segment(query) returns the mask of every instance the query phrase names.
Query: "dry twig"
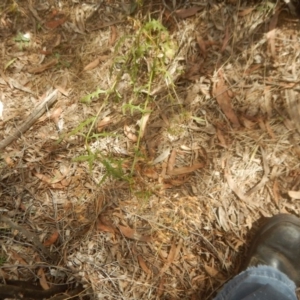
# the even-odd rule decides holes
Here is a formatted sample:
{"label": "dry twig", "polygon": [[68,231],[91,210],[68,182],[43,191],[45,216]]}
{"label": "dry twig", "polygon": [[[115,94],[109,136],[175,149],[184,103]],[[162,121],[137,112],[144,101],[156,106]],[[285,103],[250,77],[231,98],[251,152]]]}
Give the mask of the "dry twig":
{"label": "dry twig", "polygon": [[39,103],[32,113],[29,116],[22,126],[16,130],[13,134],[7,137],[7,138],[0,142],[0,150],[2,150],[9,145],[14,141],[17,139],[31,127],[56,101],[57,97],[57,90],[55,90],[50,93],[46,97],[41,103]]}
{"label": "dry twig", "polygon": [[52,254],[50,252],[40,241],[38,237],[21,226],[15,223],[9,218],[2,215],[0,215],[0,221],[4,222],[5,223],[11,228],[16,230],[23,234],[28,240],[32,242],[37,249],[41,251],[43,255],[47,258],[55,259],[55,256]]}

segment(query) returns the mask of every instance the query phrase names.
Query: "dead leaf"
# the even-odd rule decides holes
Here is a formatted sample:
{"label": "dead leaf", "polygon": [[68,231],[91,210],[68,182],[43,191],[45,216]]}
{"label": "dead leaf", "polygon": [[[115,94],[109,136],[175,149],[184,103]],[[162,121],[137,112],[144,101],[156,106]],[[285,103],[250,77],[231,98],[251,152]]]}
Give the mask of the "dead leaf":
{"label": "dead leaf", "polygon": [[122,234],[126,237],[130,239],[132,239],[145,242],[151,242],[152,240],[151,236],[143,235],[140,234],[135,231],[137,230],[132,229],[132,228],[119,225],[119,228]]}
{"label": "dead leaf", "polygon": [[225,30],[225,34],[221,49],[221,53],[225,50],[228,44],[230,38],[229,33],[229,25],[227,25]]}
{"label": "dead leaf", "polygon": [[170,148],[165,149],[157,158],[156,157],[152,163],[154,165],[163,161],[169,156],[170,152]]}
{"label": "dead leaf", "polygon": [[51,119],[57,124],[59,121],[59,117],[60,117],[62,112],[62,108],[60,107],[57,108],[53,111],[51,115]]}
{"label": "dead leaf", "polygon": [[33,95],[35,95],[35,93],[30,89],[26,87],[20,83],[16,80],[12,78],[9,78],[9,81],[10,85],[11,85],[15,88],[25,92],[29,93]]}
{"label": "dead leaf", "polygon": [[221,109],[229,120],[230,120],[235,128],[239,128],[240,124],[238,119],[232,107],[231,100],[227,92],[228,88],[225,83],[224,80],[223,76],[221,72],[219,72],[219,81],[213,85],[213,94],[217,101]]}
{"label": "dead leaf", "polygon": [[55,85],[55,88],[62,94],[67,97],[69,96],[69,90],[66,90],[65,87],[64,87],[60,85]]}
{"label": "dead leaf", "polygon": [[168,174],[173,171],[175,163],[176,158],[176,154],[177,154],[175,149],[173,149],[169,158],[167,168],[167,172]]}
{"label": "dead leaf", "polygon": [[203,55],[203,57],[206,57],[207,52],[206,49],[206,44],[205,42],[200,35],[197,35],[196,38],[198,45]]}
{"label": "dead leaf", "polygon": [[56,59],[54,59],[45,64],[27,69],[28,72],[32,74],[36,74],[41,73],[50,68],[58,63],[58,60]]}
{"label": "dead leaf", "polygon": [[300,191],[288,191],[288,194],[291,198],[299,200],[300,198]]}
{"label": "dead leaf", "polygon": [[142,138],[144,135],[146,126],[150,116],[150,113],[146,113],[146,115],[145,113],[139,121],[138,124],[140,128],[140,137]]}
{"label": "dead leaf", "polygon": [[10,251],[12,255],[13,260],[19,262],[19,264],[24,265],[28,265],[26,261],[15,251],[11,249],[10,250]]}
{"label": "dead leaf", "polygon": [[160,275],[164,274],[173,262],[175,258],[176,250],[176,244],[173,242],[170,249],[167,259],[164,265],[160,271],[159,273]]}
{"label": "dead leaf", "polygon": [[60,175],[59,177],[50,178],[50,177],[39,173],[35,173],[34,175],[41,180],[46,183],[50,185],[52,188],[57,189],[62,189],[69,185],[71,181],[71,179],[66,180],[66,179],[63,178],[65,177],[64,175]]}
{"label": "dead leaf", "polygon": [[225,149],[228,148],[225,137],[224,136],[223,131],[218,128],[217,128],[216,132],[218,140],[219,140],[221,146],[225,148]]}
{"label": "dead leaf", "polygon": [[256,7],[252,7],[245,9],[238,12],[238,16],[243,17],[251,13],[255,8]]}
{"label": "dead leaf", "polygon": [[57,172],[53,178],[50,178],[49,176],[41,174],[42,173],[35,173],[34,175],[40,179],[41,180],[51,185],[59,182],[62,181],[65,176],[61,174],[58,171],[58,174]]}
{"label": "dead leaf", "polygon": [[189,167],[182,167],[173,169],[170,173],[168,171],[168,175],[173,176],[175,176],[190,173],[195,171],[199,169],[204,167],[206,165],[203,163],[195,163],[195,164]]}
{"label": "dead leaf", "polygon": [[175,186],[180,186],[187,182],[189,179],[189,177],[187,176],[182,177],[184,178],[178,179],[171,179],[167,180],[166,184],[168,183],[169,183],[168,187],[167,186],[167,184],[165,188],[167,188],[171,188]]}
{"label": "dead leaf", "polygon": [[248,196],[252,195],[251,194],[256,192],[263,188],[268,181],[269,181],[269,177],[270,169],[267,161],[266,154],[263,148],[264,147],[260,147],[262,158],[264,173],[262,178],[258,184],[257,184],[252,188],[244,195]]}
{"label": "dead leaf", "polygon": [[113,46],[115,43],[117,39],[117,29],[115,25],[113,25],[110,27],[111,31],[109,42],[109,46]]}
{"label": "dead leaf", "polygon": [[98,230],[105,232],[109,232],[113,234],[117,233],[116,232],[115,228],[101,216],[100,216],[98,220],[97,227]]}
{"label": "dead leaf", "polygon": [[143,169],[142,174],[149,178],[154,179],[158,179],[159,175],[158,177],[158,173],[152,168],[151,167]]}
{"label": "dead leaf", "polygon": [[241,121],[243,126],[248,129],[254,129],[256,125],[256,122],[254,122],[250,120],[247,117],[243,116],[238,117],[240,118],[240,122]]}
{"label": "dead leaf", "polygon": [[199,78],[199,74],[201,73],[202,63],[198,62],[196,63],[190,63],[187,67],[185,72],[184,77],[189,80],[194,80]]}
{"label": "dead leaf", "polygon": [[160,299],[164,292],[165,288],[164,289],[165,281],[166,281],[164,276],[163,276],[160,278],[159,285],[157,288],[157,294],[156,292],[157,299]]}
{"label": "dead leaf", "polygon": [[48,246],[46,247],[50,246],[56,242],[59,236],[59,232],[57,231],[56,231],[44,242],[44,246]]}
{"label": "dead leaf", "polygon": [[209,275],[211,277],[216,277],[216,276],[219,272],[218,270],[213,267],[211,267],[206,264],[204,264],[204,267],[206,271]]}
{"label": "dead leaf", "polygon": [[138,139],[136,135],[134,134],[129,126],[125,125],[124,126],[124,133],[126,137],[130,140],[134,142],[137,142],[137,138]]}
{"label": "dead leaf", "polygon": [[63,24],[67,19],[67,17],[63,15],[59,15],[61,16],[55,16],[55,20],[52,20],[45,23],[45,26],[50,29],[54,29]]}
{"label": "dead leaf", "polygon": [[221,206],[219,207],[218,207],[217,211],[217,215],[220,226],[226,231],[228,231],[230,228],[228,224],[227,217],[227,215],[223,207]]}
{"label": "dead leaf", "polygon": [[100,132],[106,127],[110,124],[112,123],[111,117],[107,116],[108,117],[105,117],[97,123],[97,131]]}
{"label": "dead leaf", "polygon": [[83,71],[87,71],[95,69],[99,64],[100,63],[100,59],[98,58],[95,59],[95,60],[91,62],[87,65],[84,67]]}
{"label": "dead leaf", "polygon": [[142,256],[140,255],[138,255],[137,258],[140,266],[142,270],[146,273],[150,275],[152,274],[151,270],[148,268]]}
{"label": "dead leaf", "polygon": [[14,165],[14,161],[8,156],[4,156],[4,159],[7,165],[11,167],[15,166]]}
{"label": "dead leaf", "polygon": [[274,139],[275,141],[276,137],[273,130],[272,129],[268,121],[266,121],[265,124],[266,129],[268,133],[271,138],[272,139]]}
{"label": "dead leaf", "polygon": [[271,19],[270,23],[269,24],[269,30],[266,35],[268,43],[268,47],[272,57],[275,58],[276,56],[275,42],[276,32],[276,28],[278,20],[278,17],[281,11],[282,10],[277,10]]}
{"label": "dead leaf", "polygon": [[202,7],[196,6],[195,6],[185,9],[176,10],[175,13],[178,16],[176,17],[183,18],[187,18],[195,15],[198,11],[202,10]]}
{"label": "dead leaf", "polygon": [[43,268],[39,268],[37,274],[39,278],[39,281],[41,286],[44,290],[48,290],[50,288],[47,282],[45,274]]}
{"label": "dead leaf", "polygon": [[249,198],[243,194],[243,193],[238,186],[231,176],[228,169],[226,167],[224,171],[224,175],[227,180],[227,182],[231,190],[235,193],[237,197],[245,202],[245,203],[250,204],[251,204],[250,198]]}
{"label": "dead leaf", "polygon": [[245,75],[249,75],[255,71],[261,68],[262,66],[263,68],[263,64],[257,64],[252,67],[249,67],[247,70],[246,68]]}

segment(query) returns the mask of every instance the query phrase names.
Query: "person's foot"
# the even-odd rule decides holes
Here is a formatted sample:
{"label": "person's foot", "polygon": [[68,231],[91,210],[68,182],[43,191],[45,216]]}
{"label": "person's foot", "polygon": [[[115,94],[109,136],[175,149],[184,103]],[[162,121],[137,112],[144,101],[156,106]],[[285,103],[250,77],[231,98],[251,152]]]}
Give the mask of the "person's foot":
{"label": "person's foot", "polygon": [[264,225],[260,228],[253,241],[250,248],[247,260],[247,267],[262,265],[267,265],[275,268],[286,274],[290,279],[294,281],[297,286],[300,286],[300,219],[293,215],[285,214],[280,214],[268,219]]}

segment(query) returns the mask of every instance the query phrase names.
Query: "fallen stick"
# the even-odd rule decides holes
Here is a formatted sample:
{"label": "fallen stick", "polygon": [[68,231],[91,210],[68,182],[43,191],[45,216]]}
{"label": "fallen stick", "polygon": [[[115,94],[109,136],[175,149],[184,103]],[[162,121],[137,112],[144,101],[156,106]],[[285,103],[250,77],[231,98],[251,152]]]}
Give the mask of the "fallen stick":
{"label": "fallen stick", "polygon": [[37,106],[29,116],[22,126],[21,126],[12,134],[0,142],[0,150],[2,150],[9,145],[14,141],[17,139],[31,127],[56,101],[58,92],[59,91],[55,90],[46,96],[46,97],[42,102],[37,105]]}
{"label": "fallen stick", "polygon": [[54,286],[47,290],[39,290],[37,287],[36,289],[30,288],[26,288],[23,286],[8,285],[0,284],[0,299],[5,299],[9,298],[18,299],[33,299],[40,300],[51,297],[57,294],[65,292],[68,288],[67,284],[62,285]]}
{"label": "fallen stick", "polygon": [[53,262],[54,261],[56,260],[56,256],[54,254],[50,253],[49,249],[48,249],[42,244],[37,236],[31,232],[30,232],[23,227],[15,223],[9,218],[3,215],[0,215],[0,222],[2,222],[6,223],[9,227],[18,231],[25,236],[28,241],[33,243],[35,247],[39,250],[44,257],[48,259],[50,258]]}

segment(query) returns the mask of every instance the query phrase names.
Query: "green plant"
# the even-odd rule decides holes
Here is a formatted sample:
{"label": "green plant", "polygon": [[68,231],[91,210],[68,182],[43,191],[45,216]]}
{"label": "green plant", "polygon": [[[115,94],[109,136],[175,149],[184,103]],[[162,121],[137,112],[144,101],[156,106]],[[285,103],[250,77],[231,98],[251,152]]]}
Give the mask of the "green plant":
{"label": "green plant", "polygon": [[[114,64],[110,71],[110,76],[114,79],[109,89],[103,89],[99,86],[93,91],[82,97],[80,101],[86,105],[90,105],[92,102],[101,101],[102,104],[96,115],[78,125],[69,135],[80,135],[85,137],[85,146],[87,153],[76,158],[75,161],[88,162],[91,171],[96,162],[101,162],[106,169],[106,173],[100,182],[101,184],[107,177],[111,177],[122,180],[130,181],[134,173],[137,162],[144,159],[142,152],[140,151],[143,132],[140,127],[137,133],[137,140],[130,152],[133,153],[130,170],[126,173],[123,166],[123,159],[110,153],[105,154],[91,149],[91,143],[106,136],[115,135],[114,133],[102,132],[99,134],[94,132],[95,124],[103,109],[113,102],[118,103],[124,117],[136,118],[141,121],[143,117],[152,113],[152,105],[155,101],[155,97],[151,95],[154,83],[166,82],[168,86],[172,89],[172,78],[167,69],[167,65],[174,57],[177,49],[176,44],[171,38],[166,28],[158,20],[150,20],[140,27],[133,35],[123,36],[118,42],[115,47],[115,53]],[[124,100],[118,91],[117,86],[121,81],[124,74],[129,74],[130,100],[122,103],[119,102]],[[122,47],[125,45],[131,44],[129,52],[127,47]],[[127,48],[126,52],[123,48]]]}

